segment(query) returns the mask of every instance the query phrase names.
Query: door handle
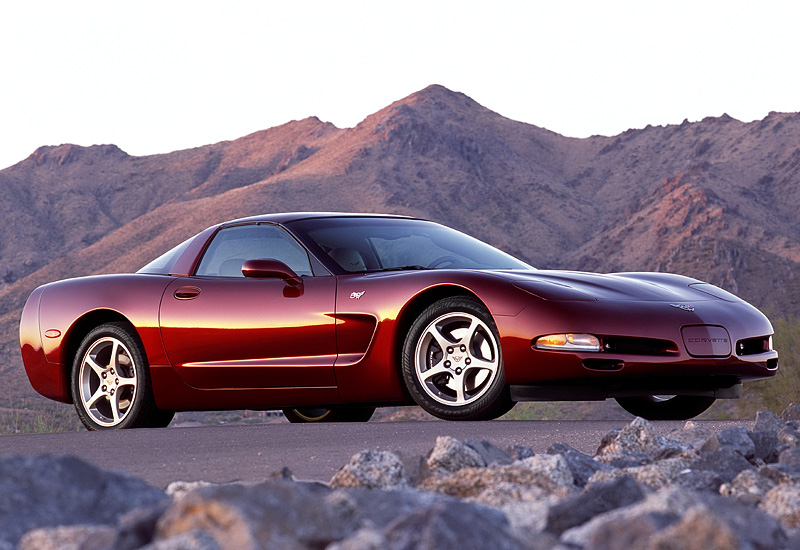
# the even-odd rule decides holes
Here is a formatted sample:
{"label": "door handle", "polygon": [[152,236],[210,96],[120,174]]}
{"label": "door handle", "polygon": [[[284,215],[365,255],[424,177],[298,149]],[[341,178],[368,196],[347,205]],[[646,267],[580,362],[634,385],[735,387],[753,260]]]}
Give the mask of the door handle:
{"label": "door handle", "polygon": [[201,290],[196,287],[179,287],[174,293],[175,298],[181,300],[188,300],[196,298],[200,294]]}

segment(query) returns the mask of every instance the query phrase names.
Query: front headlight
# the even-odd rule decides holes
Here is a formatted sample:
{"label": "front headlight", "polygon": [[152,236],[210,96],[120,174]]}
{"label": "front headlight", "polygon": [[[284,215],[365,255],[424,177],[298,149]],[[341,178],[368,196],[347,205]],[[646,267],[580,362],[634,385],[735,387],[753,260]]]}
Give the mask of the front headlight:
{"label": "front headlight", "polygon": [[533,343],[533,348],[543,350],[570,351],[600,351],[600,341],[596,336],[585,334],[566,333],[564,334],[551,334],[537,338]]}

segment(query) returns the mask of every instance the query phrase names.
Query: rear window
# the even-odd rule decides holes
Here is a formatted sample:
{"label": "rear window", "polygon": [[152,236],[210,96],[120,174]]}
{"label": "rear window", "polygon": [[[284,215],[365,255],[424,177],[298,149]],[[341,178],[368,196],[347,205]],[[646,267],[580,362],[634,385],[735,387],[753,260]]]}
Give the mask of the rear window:
{"label": "rear window", "polygon": [[168,275],[179,258],[195,237],[193,236],[170,250],[144,266],[136,273],[151,274],[159,274]]}

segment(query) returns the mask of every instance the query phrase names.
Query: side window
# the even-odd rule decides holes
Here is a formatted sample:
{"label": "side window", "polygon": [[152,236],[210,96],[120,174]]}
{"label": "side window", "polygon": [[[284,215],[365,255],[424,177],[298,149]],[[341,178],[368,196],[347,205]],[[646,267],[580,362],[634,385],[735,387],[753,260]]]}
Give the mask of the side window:
{"label": "side window", "polygon": [[226,277],[243,277],[242,266],[245,261],[252,259],[274,259],[283,262],[301,276],[312,276],[313,274],[307,253],[292,237],[281,228],[270,225],[245,225],[222,229],[216,234],[205,253],[196,272],[197,276]]}

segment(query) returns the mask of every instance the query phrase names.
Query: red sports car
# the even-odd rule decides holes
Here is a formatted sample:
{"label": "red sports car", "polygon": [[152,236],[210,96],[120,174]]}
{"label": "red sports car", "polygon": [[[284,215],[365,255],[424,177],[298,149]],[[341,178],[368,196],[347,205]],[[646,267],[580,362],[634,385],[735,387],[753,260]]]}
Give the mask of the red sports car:
{"label": "red sports car", "polygon": [[774,376],[779,355],[771,348],[771,323],[757,309],[722,289],[691,278],[663,273],[600,274],[538,270],[480,241],[433,222],[408,217],[333,213],[297,213],[257,216],[216,225],[192,237],[133,274],[94,276],[56,282],[37,288],[28,299],[19,325],[22,355],[31,384],[42,396],[72,404],[88,429],[166,426],[177,410],[282,409],[290,421],[367,421],[378,406],[415,403],[439,418],[455,420],[493,419],[525,400],[601,400],[614,397],[629,412],[650,419],[686,419],[702,413],[718,398],[739,398],[743,381]]}

